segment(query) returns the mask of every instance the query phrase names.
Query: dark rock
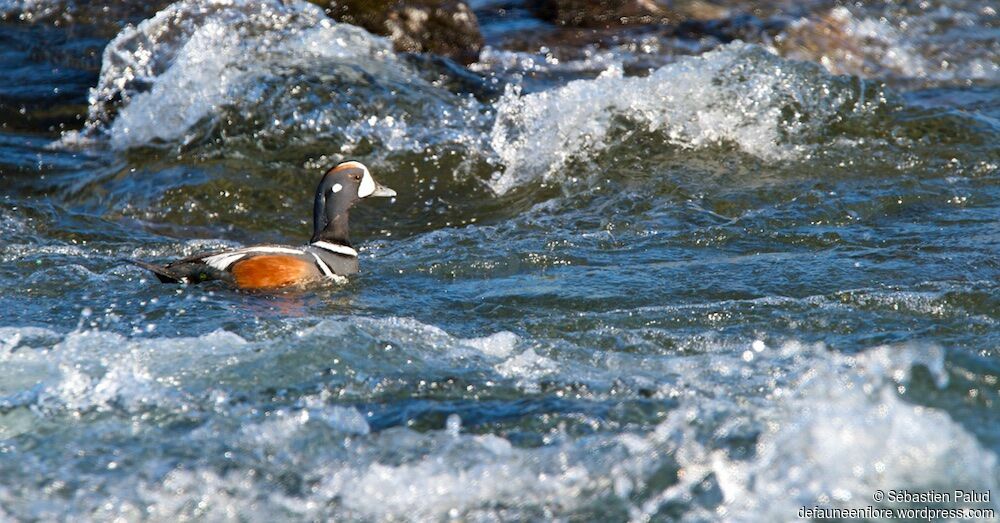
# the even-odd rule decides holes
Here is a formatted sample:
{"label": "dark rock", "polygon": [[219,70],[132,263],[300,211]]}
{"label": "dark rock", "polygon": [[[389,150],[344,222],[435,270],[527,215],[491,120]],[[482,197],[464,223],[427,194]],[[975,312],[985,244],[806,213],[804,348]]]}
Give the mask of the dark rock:
{"label": "dark rock", "polygon": [[712,37],[723,43],[728,43],[738,39],[747,42],[756,42],[762,40],[764,36],[773,36],[787,27],[789,20],[775,17],[763,20],[752,15],[738,15],[734,17],[711,20],[688,20],[681,23],[676,27],[673,34],[679,37],[693,39]]}
{"label": "dark rock", "polygon": [[653,24],[674,25],[690,20],[717,20],[734,18],[746,13],[762,19],[778,16],[802,15],[830,2],[830,0],[779,0],[773,1],[751,0],[538,0],[529,4],[537,17],[561,26],[587,28],[610,28],[618,26],[648,25]]}
{"label": "dark rock", "polygon": [[467,4],[459,0],[309,0],[323,7],[330,16],[336,20],[360,26],[375,34],[389,37],[398,51],[417,53],[427,52],[445,56],[466,64],[476,61],[483,44],[483,40],[476,17]]}
{"label": "dark rock", "polygon": [[540,0],[531,7],[539,18],[563,26],[598,28],[606,28],[618,25],[627,25],[669,23],[676,20],[676,16],[663,2],[656,0]]}

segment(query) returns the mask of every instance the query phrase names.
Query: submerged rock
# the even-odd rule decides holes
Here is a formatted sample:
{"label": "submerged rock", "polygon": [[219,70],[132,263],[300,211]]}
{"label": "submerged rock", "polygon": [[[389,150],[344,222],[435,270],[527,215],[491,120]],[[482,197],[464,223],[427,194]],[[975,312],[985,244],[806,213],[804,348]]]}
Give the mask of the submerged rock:
{"label": "submerged rock", "polygon": [[625,26],[665,24],[670,25],[691,21],[725,20],[750,15],[759,18],[767,18],[792,14],[799,16],[815,10],[817,5],[827,4],[829,0],[807,0],[796,2],[785,0],[766,2],[749,0],[542,0],[528,3],[535,16],[560,26],[587,28],[609,28]]}
{"label": "submerged rock", "polygon": [[323,7],[330,16],[339,21],[360,26],[375,34],[386,36],[393,42],[396,50],[406,52],[429,52],[449,57],[466,64],[476,61],[483,44],[483,38],[475,15],[465,2],[456,0],[309,0]]}
{"label": "submerged rock", "polygon": [[619,25],[670,23],[675,17],[673,13],[662,1],[654,0],[542,0],[532,4],[532,9],[540,18],[558,25],[580,27],[609,27]]}
{"label": "submerged rock", "polygon": [[765,38],[773,35],[786,28],[788,24],[787,20],[780,18],[761,19],[753,15],[746,14],[729,17],[707,20],[687,20],[677,25],[673,32],[674,36],[692,39],[711,37],[723,43],[727,43],[737,40],[741,40],[745,42],[760,42]]}
{"label": "submerged rock", "polygon": [[958,81],[993,82],[1000,78],[1000,42],[995,38],[964,38],[956,27],[956,20],[963,20],[959,25],[966,27],[989,26],[996,17],[994,12],[972,8],[946,16],[926,11],[918,6],[889,6],[874,11],[853,6],[837,6],[794,20],[787,29],[774,38],[773,47],[780,55],[795,59],[817,61],[833,73],[895,81],[924,86]]}

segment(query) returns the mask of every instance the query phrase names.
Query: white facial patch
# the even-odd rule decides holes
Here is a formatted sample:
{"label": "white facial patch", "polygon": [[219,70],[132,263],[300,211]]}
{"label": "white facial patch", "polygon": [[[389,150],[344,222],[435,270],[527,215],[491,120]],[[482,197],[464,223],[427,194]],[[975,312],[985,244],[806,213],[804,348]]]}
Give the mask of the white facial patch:
{"label": "white facial patch", "polygon": [[364,198],[369,196],[374,193],[376,187],[375,182],[367,168],[363,166],[361,166],[363,170],[363,176],[359,186],[358,193],[359,198]]}
{"label": "white facial patch", "polygon": [[336,183],[338,184],[334,184],[331,188],[331,192],[336,193],[340,192],[343,188],[342,184]]}

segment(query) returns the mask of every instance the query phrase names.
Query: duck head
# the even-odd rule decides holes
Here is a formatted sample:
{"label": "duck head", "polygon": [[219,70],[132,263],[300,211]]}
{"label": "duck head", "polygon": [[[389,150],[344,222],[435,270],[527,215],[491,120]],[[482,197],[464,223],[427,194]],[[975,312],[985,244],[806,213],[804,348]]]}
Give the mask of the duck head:
{"label": "duck head", "polygon": [[350,246],[348,234],[349,209],[361,199],[371,197],[395,197],[397,192],[376,182],[366,166],[358,162],[351,161],[340,164],[326,172],[320,182],[316,192],[314,207],[314,227],[311,242],[324,241]]}

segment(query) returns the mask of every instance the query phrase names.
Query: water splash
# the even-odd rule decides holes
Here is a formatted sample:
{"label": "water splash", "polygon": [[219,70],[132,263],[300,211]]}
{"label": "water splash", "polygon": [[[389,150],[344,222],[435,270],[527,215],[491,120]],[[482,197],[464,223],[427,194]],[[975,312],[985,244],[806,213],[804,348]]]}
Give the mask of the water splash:
{"label": "water splash", "polygon": [[[30,416],[59,417],[65,409],[84,414],[84,430],[100,430],[104,438],[124,438],[117,454],[105,457],[98,472],[76,471],[78,477],[102,483],[101,495],[49,496],[28,483],[0,488],[2,504],[16,516],[74,513],[128,516],[138,507],[160,519],[209,514],[249,516],[244,507],[255,501],[255,515],[361,519],[528,518],[539,515],[608,514],[643,522],[668,507],[681,508],[687,520],[722,514],[738,519],[764,513],[782,520],[803,505],[853,506],[875,488],[996,487],[997,459],[943,411],[908,403],[897,391],[914,383],[913,369],[926,368],[935,387],[947,386],[944,351],[933,345],[909,344],[877,347],[855,355],[841,355],[820,344],[709,339],[691,340],[699,348],[680,355],[635,354],[585,358],[580,365],[610,381],[634,371],[655,372],[665,382],[652,395],[677,402],[662,421],[639,433],[617,432],[575,437],[560,428],[549,433],[545,446],[519,446],[503,435],[467,433],[451,420],[439,430],[419,432],[400,426],[373,433],[364,410],[338,404],[338,394],[327,389],[302,395],[289,404],[258,411],[237,398],[239,392],[213,387],[206,394],[190,394],[204,369],[226,361],[264,359],[259,367],[287,373],[308,360],[309,346],[332,339],[368,347],[357,354],[339,353],[355,372],[367,372],[361,352],[383,359],[364,339],[415,340],[419,346],[400,347],[410,357],[457,359],[486,370],[498,359],[469,359],[484,346],[502,347],[488,352],[512,353],[513,334],[499,333],[484,339],[458,339],[433,326],[400,317],[343,322],[324,321],[289,336],[251,342],[223,331],[195,338],[116,340],[130,358],[117,358],[103,375],[90,370],[116,335],[96,332],[70,333],[50,351],[5,353],[5,364],[56,357],[61,370],[38,398]],[[512,369],[545,360],[543,375],[552,383],[578,383],[582,372],[567,358],[543,358],[530,349],[500,364],[523,378],[528,374]],[[150,405],[198,416],[196,426],[142,424],[153,446],[132,439],[131,414],[150,415]],[[61,477],[65,464],[57,454],[29,464],[34,475]],[[203,449],[198,461],[178,466],[158,459],[177,448]],[[25,430],[25,419],[8,414],[0,420],[3,431]],[[725,441],[753,441],[750,453],[737,458]],[[0,458],[0,470],[25,466],[23,461]],[[23,332],[24,339],[51,339],[54,333]],[[168,390],[187,391],[181,403],[169,402]],[[73,449],[90,452],[87,441],[74,440]],[[95,409],[111,419],[86,417]],[[171,430],[170,443],[155,433]],[[40,408],[57,398],[61,406]],[[42,496],[45,504],[25,504]],[[142,361],[141,352],[157,356]],[[145,405],[137,398],[156,398]]]}
{"label": "water splash", "polygon": [[854,110],[858,93],[847,80],[829,76],[814,65],[785,61],[755,46],[735,43],[697,57],[685,58],[661,68],[646,77],[624,77],[621,70],[612,68],[593,80],[579,80],[549,91],[524,95],[511,88],[497,105],[497,118],[491,133],[491,144],[506,169],[490,183],[500,195],[536,176],[546,179],[563,170],[571,161],[585,162],[617,144],[635,139],[633,135],[651,132],[664,144],[687,148],[732,145],[753,156],[772,161],[795,158],[810,150],[809,142],[826,131],[831,123]]}
{"label": "water splash", "polygon": [[315,5],[302,1],[181,1],[172,5],[136,26],[126,28],[106,47],[99,82],[91,94],[89,117],[83,135],[67,133],[63,144],[81,143],[81,137],[105,136],[116,149],[162,144],[183,145],[220,137],[250,141],[258,147],[293,137],[337,139],[344,151],[364,140],[374,140],[388,148],[405,150],[420,146],[422,133],[409,128],[406,121],[438,119],[444,125],[428,133],[448,133],[464,106],[447,92],[430,85],[392,52],[390,42],[351,25],[334,23]]}

